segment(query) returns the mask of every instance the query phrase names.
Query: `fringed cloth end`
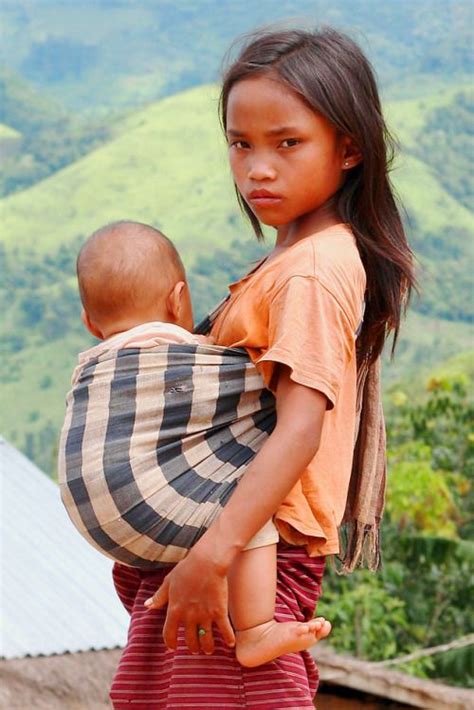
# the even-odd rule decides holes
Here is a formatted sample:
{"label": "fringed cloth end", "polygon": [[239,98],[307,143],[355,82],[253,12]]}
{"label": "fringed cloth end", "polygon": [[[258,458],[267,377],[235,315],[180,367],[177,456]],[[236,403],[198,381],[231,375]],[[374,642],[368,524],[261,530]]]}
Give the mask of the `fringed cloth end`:
{"label": "fringed cloth end", "polygon": [[380,526],[384,508],[386,481],[386,445],[385,428],[381,397],[380,358],[370,365],[367,361],[360,366],[358,372],[356,426],[353,463],[345,512],[339,532],[340,548],[339,562],[334,565],[340,574],[348,574],[358,567],[364,566],[373,571],[379,569],[381,562],[381,545]]}
{"label": "fringed cloth end", "polygon": [[375,524],[369,525],[363,522],[355,521],[341,525],[339,532],[340,553],[336,558],[334,564],[334,568],[337,573],[341,575],[349,574],[359,567],[363,567],[375,572],[381,567],[381,560],[380,520],[377,520]]}

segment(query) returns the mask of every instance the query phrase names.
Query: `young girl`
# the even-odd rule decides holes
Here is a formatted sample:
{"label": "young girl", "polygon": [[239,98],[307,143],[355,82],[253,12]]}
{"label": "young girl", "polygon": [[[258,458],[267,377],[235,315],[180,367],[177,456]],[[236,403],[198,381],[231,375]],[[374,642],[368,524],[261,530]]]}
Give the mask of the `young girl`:
{"label": "young girl", "polygon": [[[117,565],[115,571],[117,589],[133,614],[128,642],[112,690],[113,707],[121,708],[125,697],[151,702],[154,708],[240,707],[251,708],[310,708],[318,680],[307,652],[286,656],[257,669],[239,668],[219,637],[215,648],[212,625],[216,623],[228,647],[235,642],[227,611],[227,578],[246,543],[273,514],[281,537],[276,620],[311,618],[318,595],[325,555],[339,553],[338,530],[346,505],[353,454],[355,424],[357,365],[376,362],[389,331],[396,333],[414,281],[412,259],[388,177],[391,148],[371,67],[359,48],[346,36],[329,29],[318,32],[294,31],[266,32],[254,35],[225,75],[221,98],[222,122],[228,142],[230,164],[239,201],[260,239],[263,225],[276,229],[276,244],[266,259],[246,277],[230,287],[230,299],[211,332],[219,345],[245,347],[277,399],[277,426],[248,469],[219,519],[165,579],[161,575],[139,576]],[[160,609],[168,604],[167,613],[149,614],[142,605],[149,594],[155,592],[146,607]],[[172,657],[157,637],[164,621],[163,636]],[[153,650],[153,668],[142,666]],[[189,658],[186,646],[194,653],[215,654]],[[237,617],[233,619],[236,632],[244,632]]]}

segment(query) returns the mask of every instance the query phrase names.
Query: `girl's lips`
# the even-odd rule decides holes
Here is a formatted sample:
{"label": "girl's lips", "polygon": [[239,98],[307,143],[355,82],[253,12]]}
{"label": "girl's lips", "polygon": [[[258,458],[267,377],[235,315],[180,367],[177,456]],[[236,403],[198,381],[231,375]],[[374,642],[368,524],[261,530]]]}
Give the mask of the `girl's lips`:
{"label": "girl's lips", "polygon": [[269,206],[274,205],[282,201],[282,197],[279,195],[277,195],[265,190],[258,190],[250,193],[247,198],[250,203],[256,206]]}

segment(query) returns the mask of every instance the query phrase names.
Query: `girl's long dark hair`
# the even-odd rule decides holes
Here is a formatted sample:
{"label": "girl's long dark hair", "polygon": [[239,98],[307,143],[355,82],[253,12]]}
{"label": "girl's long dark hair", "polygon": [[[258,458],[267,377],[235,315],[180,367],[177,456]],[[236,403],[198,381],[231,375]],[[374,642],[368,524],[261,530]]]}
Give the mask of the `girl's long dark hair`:
{"label": "girl's long dark hair", "polygon": [[[347,36],[330,28],[311,32],[302,30],[262,31],[251,35],[238,57],[225,72],[220,100],[220,118],[225,131],[228,98],[232,87],[239,81],[249,77],[270,72],[299,94],[310,107],[325,117],[343,134],[351,137],[363,156],[362,163],[347,172],[346,180],[336,197],[339,218],[350,226],[354,234],[367,276],[366,305],[363,328],[359,338],[359,357],[374,361],[380,353],[388,333],[394,332],[393,349],[396,343],[402,313],[406,310],[412,289],[416,286],[413,264],[413,255],[408,244],[389,177],[396,146],[383,118],[377,86],[371,65],[357,44]],[[264,238],[260,222],[237,191],[237,196],[259,239]]]}

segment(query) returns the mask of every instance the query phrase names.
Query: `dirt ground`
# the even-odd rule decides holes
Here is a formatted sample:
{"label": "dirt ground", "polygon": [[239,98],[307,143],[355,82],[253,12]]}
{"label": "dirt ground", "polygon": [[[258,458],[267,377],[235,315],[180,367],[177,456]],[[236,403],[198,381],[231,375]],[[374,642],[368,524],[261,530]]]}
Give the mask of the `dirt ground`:
{"label": "dirt ground", "polygon": [[110,710],[111,706],[108,700],[108,693],[114,671],[118,663],[121,650],[94,651],[57,656],[4,660],[0,661],[0,710]]}

